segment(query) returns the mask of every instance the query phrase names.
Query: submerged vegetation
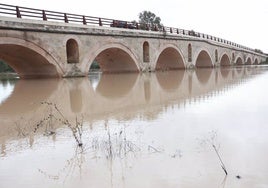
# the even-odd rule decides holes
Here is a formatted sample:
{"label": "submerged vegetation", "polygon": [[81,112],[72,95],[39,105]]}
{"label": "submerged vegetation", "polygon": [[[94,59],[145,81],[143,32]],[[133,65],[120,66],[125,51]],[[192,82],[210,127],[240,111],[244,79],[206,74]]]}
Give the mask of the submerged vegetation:
{"label": "submerged vegetation", "polygon": [[215,131],[211,131],[209,136],[209,138],[203,139],[200,140],[200,145],[203,146],[209,147],[213,146],[212,147],[215,152],[218,159],[220,163],[220,165],[226,176],[228,175],[227,169],[219,152],[220,148],[220,145],[217,140],[217,132]]}
{"label": "submerged vegetation", "polygon": [[76,120],[74,124],[73,124],[65,117],[56,104],[49,102],[43,102],[40,104],[46,105],[48,106],[50,111],[49,114],[39,121],[36,125],[34,129],[34,133],[40,128],[44,126],[45,126],[45,131],[44,135],[51,135],[56,133],[50,128],[53,128],[53,120],[55,120],[67,126],[72,132],[74,138],[78,146],[81,147],[83,146],[82,140],[82,136],[83,128],[82,130],[83,122],[83,116],[79,122],[77,117],[76,116]]}

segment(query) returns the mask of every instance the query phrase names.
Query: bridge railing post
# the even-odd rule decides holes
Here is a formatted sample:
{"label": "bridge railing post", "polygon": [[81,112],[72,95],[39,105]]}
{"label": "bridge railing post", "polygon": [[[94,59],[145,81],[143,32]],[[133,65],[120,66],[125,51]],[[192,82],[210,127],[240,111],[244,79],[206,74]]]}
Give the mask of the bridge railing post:
{"label": "bridge railing post", "polygon": [[99,20],[99,26],[102,26],[102,22],[100,17]]}
{"label": "bridge railing post", "polygon": [[64,13],[64,19],[65,23],[68,23],[68,18],[66,13]]}
{"label": "bridge railing post", "polygon": [[84,15],[83,17],[83,24],[86,25],[87,25],[86,19]]}
{"label": "bridge railing post", "polygon": [[16,14],[17,18],[21,18],[21,16],[20,11],[18,6],[16,6]]}
{"label": "bridge railing post", "polygon": [[42,10],[42,16],[44,21],[47,21],[47,19],[45,11],[46,10]]}

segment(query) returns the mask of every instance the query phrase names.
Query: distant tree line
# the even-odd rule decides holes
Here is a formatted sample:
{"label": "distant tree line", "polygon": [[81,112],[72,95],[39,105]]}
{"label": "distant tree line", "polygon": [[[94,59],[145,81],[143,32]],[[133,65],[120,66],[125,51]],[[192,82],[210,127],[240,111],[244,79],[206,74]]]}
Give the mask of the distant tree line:
{"label": "distant tree line", "polygon": [[14,70],[7,64],[3,61],[0,60],[0,73],[10,72],[14,72]]}

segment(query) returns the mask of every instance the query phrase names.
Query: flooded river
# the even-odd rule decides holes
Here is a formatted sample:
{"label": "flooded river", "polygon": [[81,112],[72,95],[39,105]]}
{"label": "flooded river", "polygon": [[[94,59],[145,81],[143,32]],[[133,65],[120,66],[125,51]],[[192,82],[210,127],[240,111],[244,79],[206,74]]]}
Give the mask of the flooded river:
{"label": "flooded river", "polygon": [[[87,78],[34,80],[6,80],[0,82],[0,188],[7,188],[89,188],[194,188],[198,187],[213,188],[263,188],[268,187],[268,99],[268,67],[262,66],[249,66],[237,68],[190,70],[184,71],[172,71],[138,74],[107,74],[93,73]],[[222,167],[226,168],[227,177]]]}

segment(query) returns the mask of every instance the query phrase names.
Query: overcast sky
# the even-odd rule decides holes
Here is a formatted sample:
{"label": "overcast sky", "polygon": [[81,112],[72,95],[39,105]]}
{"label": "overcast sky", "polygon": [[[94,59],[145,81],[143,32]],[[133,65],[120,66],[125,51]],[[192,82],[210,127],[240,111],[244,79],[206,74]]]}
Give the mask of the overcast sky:
{"label": "overcast sky", "polygon": [[166,26],[175,27],[183,29],[189,29],[223,38],[252,48],[256,48],[268,53],[268,0],[184,0],[135,0],[131,1],[123,0],[90,0],[86,1],[82,0],[67,1],[59,0],[1,0],[1,3],[28,7],[41,9],[52,10],[70,13],[81,14],[89,16],[93,16],[131,21],[134,20],[138,20],[138,14],[144,10],[151,11],[161,18],[161,22]]}

